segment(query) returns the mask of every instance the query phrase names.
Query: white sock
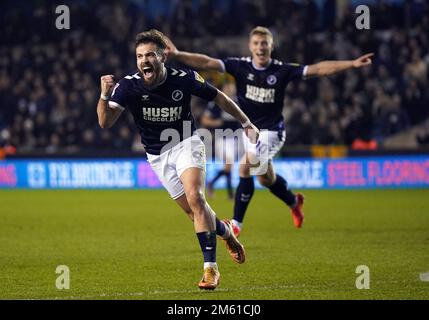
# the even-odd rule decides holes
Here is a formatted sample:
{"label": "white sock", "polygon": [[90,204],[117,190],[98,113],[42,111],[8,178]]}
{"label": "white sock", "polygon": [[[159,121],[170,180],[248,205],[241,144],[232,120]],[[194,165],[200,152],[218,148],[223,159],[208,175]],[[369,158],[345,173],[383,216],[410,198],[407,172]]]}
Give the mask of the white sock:
{"label": "white sock", "polygon": [[209,267],[217,269],[218,267],[217,268],[217,263],[215,262],[204,262],[204,269],[208,268]]}
{"label": "white sock", "polygon": [[231,221],[234,226],[237,226],[241,231],[242,225],[244,223],[240,222],[236,221],[237,220],[232,219]]}

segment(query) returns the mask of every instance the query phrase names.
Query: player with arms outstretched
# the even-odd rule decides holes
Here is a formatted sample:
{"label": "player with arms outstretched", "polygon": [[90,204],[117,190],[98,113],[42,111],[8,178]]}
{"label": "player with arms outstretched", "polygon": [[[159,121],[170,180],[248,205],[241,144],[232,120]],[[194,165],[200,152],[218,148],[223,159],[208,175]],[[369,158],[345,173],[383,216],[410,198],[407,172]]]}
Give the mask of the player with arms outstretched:
{"label": "player with arms outstretched", "polygon": [[171,196],[193,221],[195,230],[204,258],[204,272],[199,288],[213,290],[218,286],[220,275],[216,261],[216,235],[224,239],[231,257],[238,263],[242,263],[246,260],[244,248],[235,237],[230,222],[219,220],[204,198],[205,164],[205,152],[204,145],[199,136],[195,134],[195,127],[190,108],[191,95],[195,95],[207,100],[212,100],[224,110],[234,116],[242,125],[248,137],[255,143],[258,137],[258,129],[250,122],[248,118],[231,99],[208,83],[195,71],[169,68],[164,64],[166,57],[164,51],[166,46],[164,34],[154,29],[136,35],[136,55],[138,72],[124,77],[116,85],[112,75],[101,76],[101,94],[97,107],[99,125],[103,128],[109,128],[114,124],[125,108],[131,112],[146,150],[149,163],[160,180]]}
{"label": "player with arms outstretched", "polygon": [[340,61],[324,61],[310,65],[302,65],[286,63],[270,58],[274,47],[273,36],[269,29],[259,26],[250,31],[249,42],[249,49],[251,53],[251,57],[217,59],[201,54],[179,51],[168,38],[167,56],[174,58],[180,62],[198,70],[215,70],[228,73],[235,77],[238,100],[238,104],[254,124],[261,130],[260,140],[267,145],[258,144],[258,151],[254,146],[245,141],[246,157],[245,161],[241,161],[239,171],[240,181],[236,191],[233,222],[235,235],[240,233],[245,213],[254,192],[254,183],[252,174],[252,167],[247,159],[258,155],[261,150],[267,150],[267,156],[260,159],[260,166],[261,170],[254,173],[261,185],[266,187],[277,197],[290,207],[294,223],[297,228],[301,228],[304,218],[302,207],[305,199],[302,194],[294,194],[288,187],[286,180],[275,172],[271,159],[277,154],[284,144],[286,135],[282,113],[286,86],[291,81],[308,77],[319,77],[332,75],[339,72],[369,65],[373,54],[367,54],[354,60]]}

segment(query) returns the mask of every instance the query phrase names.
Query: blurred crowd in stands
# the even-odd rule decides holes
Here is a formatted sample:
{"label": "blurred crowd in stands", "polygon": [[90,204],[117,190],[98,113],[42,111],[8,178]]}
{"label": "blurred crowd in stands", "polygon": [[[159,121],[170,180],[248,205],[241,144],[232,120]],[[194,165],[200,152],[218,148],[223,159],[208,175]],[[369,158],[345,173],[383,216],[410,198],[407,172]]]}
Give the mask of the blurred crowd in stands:
{"label": "blurred crowd in stands", "polygon": [[[212,1],[206,0],[86,1],[80,0],[68,1],[71,12],[71,30],[56,30],[55,25],[55,1],[19,2],[6,0],[1,3],[0,18],[2,32],[0,43],[0,144],[24,152],[37,150],[49,153],[104,149],[129,150],[143,150],[130,113],[124,114],[111,130],[102,130],[97,126],[96,105],[100,93],[99,79],[102,74],[114,74],[117,79],[135,72],[134,35],[153,26],[169,35],[180,49],[205,53],[216,57],[249,55],[246,49],[248,32],[256,25],[268,26],[275,35],[275,57],[284,61],[309,64],[323,60],[351,59],[368,52],[375,52],[374,64],[369,68],[351,71],[328,78],[293,82],[288,87],[284,110],[287,132],[287,145],[340,144],[359,147],[361,143],[370,148],[381,145],[384,139],[421,122],[429,116],[429,40],[429,4],[425,1],[370,1],[371,30],[357,30],[355,26],[357,14],[353,11],[359,1],[333,0],[312,1],[274,0],[230,0]],[[198,101],[193,105],[197,119],[205,105]],[[216,75],[206,75],[218,85],[223,85]]]}

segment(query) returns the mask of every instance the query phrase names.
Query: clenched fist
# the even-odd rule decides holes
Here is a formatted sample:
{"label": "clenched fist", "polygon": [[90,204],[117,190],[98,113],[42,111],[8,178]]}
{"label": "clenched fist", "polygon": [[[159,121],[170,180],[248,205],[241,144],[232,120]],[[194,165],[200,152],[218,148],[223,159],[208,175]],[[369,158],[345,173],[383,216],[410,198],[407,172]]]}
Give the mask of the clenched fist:
{"label": "clenched fist", "polygon": [[167,58],[174,57],[179,53],[177,52],[179,52],[177,48],[173,43],[168,37],[165,37],[164,39],[166,43],[167,46],[164,52],[166,54]]}
{"label": "clenched fist", "polygon": [[101,94],[105,96],[110,97],[111,94],[115,85],[114,78],[114,76],[112,75],[105,75],[101,77]]}

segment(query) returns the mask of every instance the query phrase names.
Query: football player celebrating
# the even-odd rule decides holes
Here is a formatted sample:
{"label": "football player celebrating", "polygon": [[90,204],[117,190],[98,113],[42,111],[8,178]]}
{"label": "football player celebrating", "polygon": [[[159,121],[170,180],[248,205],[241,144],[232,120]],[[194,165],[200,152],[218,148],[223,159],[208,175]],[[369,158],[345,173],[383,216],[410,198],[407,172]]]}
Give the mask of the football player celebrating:
{"label": "football player celebrating", "polygon": [[223,239],[232,258],[238,263],[242,263],[246,260],[244,248],[233,234],[231,222],[218,220],[204,197],[205,163],[205,152],[204,145],[199,136],[195,134],[194,120],[190,108],[191,95],[195,95],[207,100],[212,100],[224,110],[232,115],[242,124],[247,137],[256,143],[259,132],[249,119],[231,99],[208,83],[196,71],[176,69],[165,66],[166,56],[164,52],[166,45],[164,34],[153,29],[137,35],[135,49],[138,72],[124,77],[116,85],[112,74],[101,76],[101,94],[97,107],[99,125],[103,128],[110,128],[117,120],[125,108],[131,112],[141,136],[141,140],[147,152],[148,161],[160,180],[171,196],[193,221],[195,230],[204,258],[204,273],[199,288],[213,290],[218,286],[220,275],[216,262],[216,234]]}
{"label": "football player celebrating", "polygon": [[[254,146],[245,142],[246,153],[239,169],[240,181],[236,191],[235,199],[233,223],[234,232],[238,235],[241,229],[245,213],[254,192],[254,183],[252,174],[257,176],[259,183],[267,188],[277,197],[290,207],[294,223],[297,228],[301,228],[304,218],[302,207],[305,199],[302,194],[294,194],[283,177],[275,173],[272,160],[284,144],[286,135],[282,113],[286,86],[291,81],[302,78],[327,76],[350,69],[363,67],[371,64],[371,54],[367,54],[354,60],[342,61],[324,61],[310,65],[302,65],[286,63],[270,58],[274,47],[273,36],[269,29],[259,26],[250,31],[249,42],[249,49],[251,53],[251,57],[216,59],[206,55],[179,51],[169,39],[166,54],[182,63],[199,70],[215,70],[228,73],[235,77],[238,100],[238,104],[250,119],[261,131],[257,151]],[[266,150],[267,156],[259,159],[261,171],[253,171],[249,161],[244,160],[259,155],[261,150]]]}

